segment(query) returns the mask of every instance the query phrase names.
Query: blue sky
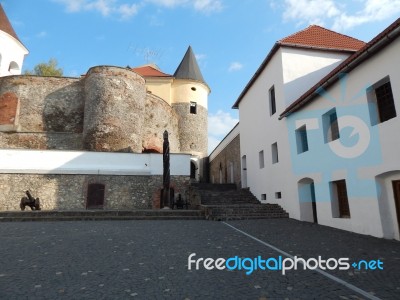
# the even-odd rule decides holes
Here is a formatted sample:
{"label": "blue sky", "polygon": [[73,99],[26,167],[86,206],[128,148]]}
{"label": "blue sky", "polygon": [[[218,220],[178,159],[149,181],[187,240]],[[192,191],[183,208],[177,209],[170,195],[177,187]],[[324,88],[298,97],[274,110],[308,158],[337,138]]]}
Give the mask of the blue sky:
{"label": "blue sky", "polygon": [[19,37],[30,52],[24,61],[23,69],[32,69],[37,64],[56,57],[66,76],[77,76],[84,73],[91,67],[96,65],[137,66],[149,63],[156,63],[164,72],[173,74],[188,46],[192,46],[204,77],[212,91],[209,97],[209,148],[213,149],[224,136],[238,121],[238,112],[230,108],[275,42],[280,39],[304,28],[311,24],[317,24],[365,41],[370,40],[400,16],[400,0],[356,0],[352,1],[312,0],[114,0],[0,0],[13,26]]}

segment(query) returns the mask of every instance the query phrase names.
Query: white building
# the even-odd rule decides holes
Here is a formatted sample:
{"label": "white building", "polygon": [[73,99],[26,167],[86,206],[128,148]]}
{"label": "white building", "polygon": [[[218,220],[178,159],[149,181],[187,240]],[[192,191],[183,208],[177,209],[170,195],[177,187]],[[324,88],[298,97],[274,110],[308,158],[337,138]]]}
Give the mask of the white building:
{"label": "white building", "polygon": [[0,3],[0,76],[15,75],[21,74],[22,66],[25,57],[29,52],[19,39],[14,30],[3,9],[2,5]]}
{"label": "white building", "polygon": [[399,239],[400,199],[400,140],[398,135],[400,123],[395,110],[399,111],[400,81],[399,64],[400,42],[399,36],[400,18],[368,44],[314,25],[276,43],[271,51],[239,97],[233,107],[239,109],[240,125],[240,141],[242,165],[242,180],[262,202],[278,203],[295,219],[314,222],[354,232],[382,237]]}

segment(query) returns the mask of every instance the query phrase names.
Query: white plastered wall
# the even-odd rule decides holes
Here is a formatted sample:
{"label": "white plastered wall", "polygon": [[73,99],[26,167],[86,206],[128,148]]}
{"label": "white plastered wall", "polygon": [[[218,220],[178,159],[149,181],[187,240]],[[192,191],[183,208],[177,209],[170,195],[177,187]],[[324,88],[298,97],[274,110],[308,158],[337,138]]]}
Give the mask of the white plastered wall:
{"label": "white plastered wall", "polygon": [[[17,40],[8,34],[0,30],[0,76],[17,75],[21,74],[24,57],[29,53],[27,49]],[[10,63],[13,66],[17,66],[17,68],[10,68]]]}

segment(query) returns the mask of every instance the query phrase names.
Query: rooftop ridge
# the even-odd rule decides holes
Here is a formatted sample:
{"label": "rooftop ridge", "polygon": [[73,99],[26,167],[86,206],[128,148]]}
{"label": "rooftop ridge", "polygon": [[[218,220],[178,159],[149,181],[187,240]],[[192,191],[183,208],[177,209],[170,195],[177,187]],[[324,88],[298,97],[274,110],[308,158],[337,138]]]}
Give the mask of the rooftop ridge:
{"label": "rooftop ridge", "polygon": [[151,64],[131,68],[129,69],[135,72],[144,77],[173,77],[172,75],[162,72],[158,67],[158,66]]}
{"label": "rooftop ridge", "polygon": [[318,25],[311,25],[306,28],[279,40],[277,43],[282,46],[286,45],[291,46],[295,45],[312,47],[313,48],[326,49],[333,50],[333,49],[350,51],[354,52],[359,50],[366,44],[365,42],[347,35],[336,32]]}

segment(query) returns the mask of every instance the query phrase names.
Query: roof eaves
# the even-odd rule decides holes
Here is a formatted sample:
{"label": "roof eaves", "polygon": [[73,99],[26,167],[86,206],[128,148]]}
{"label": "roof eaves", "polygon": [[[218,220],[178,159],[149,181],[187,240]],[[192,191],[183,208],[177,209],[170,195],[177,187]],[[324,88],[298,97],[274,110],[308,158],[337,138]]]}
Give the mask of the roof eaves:
{"label": "roof eaves", "polygon": [[279,119],[286,117],[291,113],[299,109],[310,102],[318,95],[318,91],[322,88],[326,89],[341,78],[341,74],[350,72],[352,70],[396,39],[400,34],[400,18],[399,18],[390,25],[357,52],[350,56],[323,78],[316,84],[301,96],[288,107],[286,109],[279,117]]}
{"label": "roof eaves", "polygon": [[332,47],[317,46],[304,44],[294,43],[289,43],[283,42],[285,43],[281,43],[280,42],[281,46],[296,48],[312,49],[315,50],[328,51],[333,52],[331,51],[338,52],[353,53],[359,50],[354,49],[351,49]]}
{"label": "roof eaves", "polygon": [[266,66],[280,47],[291,47],[296,48],[311,49],[325,51],[331,51],[329,52],[336,51],[338,52],[353,53],[357,51],[353,49],[340,49],[323,47],[319,47],[307,45],[302,45],[277,41],[271,50],[258,69],[245,87],[232,107],[234,109],[238,109],[240,102],[251,87],[257,79]]}
{"label": "roof eaves", "polygon": [[269,62],[280,47],[280,42],[276,42],[260,66],[247,84],[235,102],[232,107],[233,109],[237,109],[239,108],[239,104],[240,102],[251,87],[265,68],[268,64]]}

